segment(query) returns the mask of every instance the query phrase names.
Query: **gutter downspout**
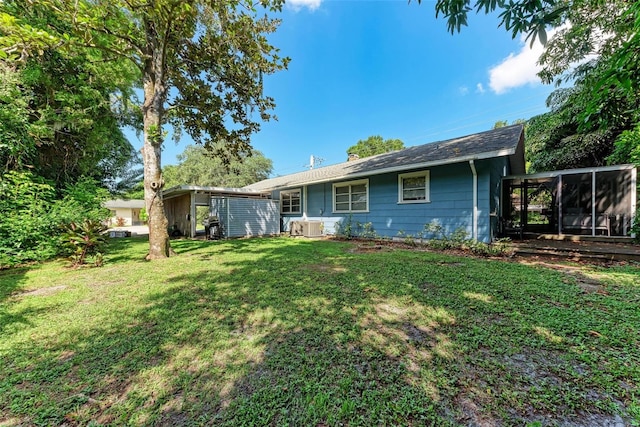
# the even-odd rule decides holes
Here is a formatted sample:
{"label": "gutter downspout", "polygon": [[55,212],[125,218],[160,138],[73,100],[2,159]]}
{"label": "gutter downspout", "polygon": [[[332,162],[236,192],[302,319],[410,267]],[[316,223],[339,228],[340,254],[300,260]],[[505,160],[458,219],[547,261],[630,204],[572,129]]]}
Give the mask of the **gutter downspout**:
{"label": "gutter downspout", "polygon": [[305,222],[307,219],[307,188],[306,184],[303,188],[302,195],[302,202],[301,200],[302,206],[302,214],[303,212],[302,218]]}
{"label": "gutter downspout", "polygon": [[472,231],[472,237],[474,241],[478,241],[478,192],[477,188],[478,186],[478,182],[477,171],[473,160],[469,160],[469,162],[473,177],[473,208]]}

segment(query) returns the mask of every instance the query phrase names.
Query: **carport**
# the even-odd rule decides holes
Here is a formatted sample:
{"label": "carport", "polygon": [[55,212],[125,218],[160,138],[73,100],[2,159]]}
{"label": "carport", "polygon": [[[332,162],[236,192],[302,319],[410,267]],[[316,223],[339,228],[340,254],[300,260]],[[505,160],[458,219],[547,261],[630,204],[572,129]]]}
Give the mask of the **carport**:
{"label": "carport", "polygon": [[[173,187],[163,191],[163,198],[166,216],[168,220],[170,233],[175,233],[183,236],[192,238],[196,237],[197,220],[196,213],[196,207],[201,206],[207,206],[211,212],[212,200],[249,199],[270,199],[270,193],[266,192],[250,191],[240,188],[229,188],[185,185]],[[257,211],[256,216],[261,215]]]}

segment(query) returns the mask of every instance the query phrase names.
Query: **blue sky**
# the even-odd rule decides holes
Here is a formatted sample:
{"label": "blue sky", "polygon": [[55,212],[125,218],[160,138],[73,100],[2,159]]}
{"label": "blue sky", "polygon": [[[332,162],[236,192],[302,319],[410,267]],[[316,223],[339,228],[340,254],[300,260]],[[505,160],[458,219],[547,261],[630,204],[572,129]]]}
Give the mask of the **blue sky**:
{"label": "blue sky", "polygon": [[[304,170],[311,155],[324,159],[322,166],[346,161],[346,149],[358,141],[372,135],[402,139],[407,147],[491,129],[496,121],[528,118],[546,111],[545,100],[554,87],[541,84],[535,75],[541,47],[536,44],[532,50],[523,39],[513,39],[498,23],[498,17],[472,14],[468,26],[459,34],[449,35],[444,18],[435,19],[435,1],[424,0],[421,5],[403,0],[372,1],[290,0],[280,15],[282,24],[270,40],[291,62],[288,70],[265,78],[265,92],[276,99],[278,120],[264,123],[261,131],[252,137],[252,145],[274,161],[273,177]],[[167,139],[163,156],[163,165],[178,163],[176,158],[191,141],[185,138],[178,145]],[[142,146],[137,138],[133,143]]]}

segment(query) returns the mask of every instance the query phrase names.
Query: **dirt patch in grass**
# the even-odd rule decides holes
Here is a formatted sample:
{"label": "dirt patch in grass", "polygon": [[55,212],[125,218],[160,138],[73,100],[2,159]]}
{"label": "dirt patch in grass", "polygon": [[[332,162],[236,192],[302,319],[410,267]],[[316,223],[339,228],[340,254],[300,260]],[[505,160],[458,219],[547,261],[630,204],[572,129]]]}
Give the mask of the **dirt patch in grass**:
{"label": "dirt patch in grass", "polygon": [[391,244],[359,244],[349,250],[350,253],[368,253],[387,252],[392,250]]}
{"label": "dirt patch in grass", "polygon": [[344,273],[348,270],[344,267],[327,264],[311,264],[305,267],[310,270],[315,271],[326,273]]}
{"label": "dirt patch in grass", "polygon": [[63,290],[67,288],[67,286],[63,285],[58,285],[60,286],[55,286],[44,288],[37,289],[21,293],[22,296],[35,296],[50,295],[58,292]]}
{"label": "dirt patch in grass", "polygon": [[596,293],[604,295],[608,294],[605,285],[599,280],[588,276],[583,273],[584,266],[578,265],[572,265],[564,263],[547,261],[549,262],[541,261],[534,262],[523,260],[520,263],[527,265],[536,265],[555,270],[564,273],[567,277],[566,283],[574,283],[585,293]]}

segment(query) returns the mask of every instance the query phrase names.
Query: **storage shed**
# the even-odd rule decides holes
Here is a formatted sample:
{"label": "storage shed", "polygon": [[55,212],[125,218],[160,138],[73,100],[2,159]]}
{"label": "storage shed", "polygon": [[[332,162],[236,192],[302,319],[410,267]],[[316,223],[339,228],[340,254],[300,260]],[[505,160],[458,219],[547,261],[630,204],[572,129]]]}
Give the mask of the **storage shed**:
{"label": "storage shed", "polygon": [[211,207],[210,212],[213,217],[217,217],[220,223],[222,237],[237,237],[271,235],[279,234],[280,230],[280,216],[279,201],[268,199],[245,198],[225,196],[213,196],[211,199]]}
{"label": "storage shed", "polygon": [[[207,207],[211,216],[219,216],[222,227],[222,237],[231,237],[252,236],[264,234],[274,234],[279,232],[279,202],[271,200],[269,192],[247,190],[243,189],[186,185],[173,187],[163,191],[163,198],[165,210],[171,232],[179,235],[194,238],[197,233],[197,224],[196,208],[200,206]],[[275,220],[270,213],[274,208],[271,204],[275,204]],[[216,199],[216,212],[212,211],[214,204],[213,199]],[[275,231],[272,222],[276,224]],[[224,203],[225,209],[221,208]]]}

